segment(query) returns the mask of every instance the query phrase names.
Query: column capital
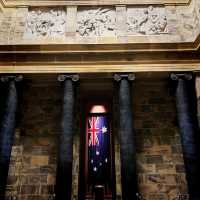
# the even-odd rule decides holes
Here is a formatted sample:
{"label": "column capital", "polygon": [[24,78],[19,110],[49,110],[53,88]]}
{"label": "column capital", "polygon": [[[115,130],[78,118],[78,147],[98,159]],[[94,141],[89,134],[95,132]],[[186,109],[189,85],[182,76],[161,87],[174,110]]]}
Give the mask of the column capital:
{"label": "column capital", "polygon": [[17,82],[19,82],[23,80],[23,75],[4,75],[0,77],[0,81],[3,82],[7,82],[13,80]]}
{"label": "column capital", "polygon": [[185,73],[172,73],[170,74],[170,78],[174,81],[176,81],[180,79],[188,80],[192,80],[193,78],[193,74],[189,72]]}
{"label": "column capital", "polygon": [[120,81],[123,79],[126,79],[130,81],[134,81],[135,79],[135,74],[131,73],[129,74],[114,74],[114,77],[113,77],[115,81],[119,82]]}
{"label": "column capital", "polygon": [[70,79],[74,82],[77,82],[79,79],[79,75],[77,74],[60,74],[62,75],[58,75],[58,81],[62,82],[66,80],[66,79]]}

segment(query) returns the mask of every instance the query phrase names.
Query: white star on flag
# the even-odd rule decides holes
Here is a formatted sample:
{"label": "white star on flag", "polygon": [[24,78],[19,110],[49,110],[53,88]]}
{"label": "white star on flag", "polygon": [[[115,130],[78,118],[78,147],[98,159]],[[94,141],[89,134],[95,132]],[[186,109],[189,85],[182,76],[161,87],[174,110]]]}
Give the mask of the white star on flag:
{"label": "white star on flag", "polygon": [[102,128],[102,133],[106,133],[107,131],[107,129],[104,125]]}

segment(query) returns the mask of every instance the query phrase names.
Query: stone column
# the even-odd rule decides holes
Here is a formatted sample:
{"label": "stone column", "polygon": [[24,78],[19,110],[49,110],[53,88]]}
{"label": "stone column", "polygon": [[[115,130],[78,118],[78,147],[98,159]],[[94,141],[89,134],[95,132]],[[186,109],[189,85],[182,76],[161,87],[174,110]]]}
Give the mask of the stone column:
{"label": "stone column", "polygon": [[133,126],[133,119],[131,101],[130,81],[134,80],[134,76],[135,75],[132,74],[128,75],[115,75],[115,80],[119,82],[119,89],[118,93],[119,97],[119,135],[120,145],[121,159],[122,193],[123,200],[132,200],[137,199],[138,189],[137,180],[136,167],[136,163],[135,138],[135,132]]}
{"label": "stone column", "polygon": [[199,73],[196,77],[195,82],[196,89],[197,103],[197,114],[198,122],[199,128],[200,126],[200,78]]}
{"label": "stone column", "polygon": [[63,81],[64,90],[63,103],[62,125],[62,128],[59,143],[59,151],[57,169],[56,190],[56,200],[71,200],[72,181],[72,177],[73,147],[73,126],[74,106],[74,102],[75,104],[74,97],[75,93],[74,88],[74,81],[76,81],[80,78],[76,75],[60,75],[58,78],[59,81]]}
{"label": "stone column", "polygon": [[7,181],[9,166],[12,147],[14,135],[16,116],[17,106],[17,92],[15,83],[16,81],[20,81],[22,78],[22,76],[3,76],[5,77],[1,77],[1,81],[6,83],[7,85],[8,83],[8,92],[6,100],[6,104],[1,124],[0,133],[0,199],[5,199],[5,196]]}
{"label": "stone column", "polygon": [[176,101],[177,113],[178,121],[181,137],[181,138],[183,153],[184,160],[186,172],[186,177],[188,185],[188,189],[190,198],[188,199],[193,200],[199,200],[200,198],[200,192],[198,180],[199,175],[198,164],[198,152],[196,143],[195,138],[196,140],[195,129],[195,124],[191,115],[191,111],[189,101],[190,97],[188,93],[190,89],[188,86],[188,81],[192,79],[192,75],[190,74],[171,74],[171,76],[172,80],[176,80],[177,81],[176,92]]}

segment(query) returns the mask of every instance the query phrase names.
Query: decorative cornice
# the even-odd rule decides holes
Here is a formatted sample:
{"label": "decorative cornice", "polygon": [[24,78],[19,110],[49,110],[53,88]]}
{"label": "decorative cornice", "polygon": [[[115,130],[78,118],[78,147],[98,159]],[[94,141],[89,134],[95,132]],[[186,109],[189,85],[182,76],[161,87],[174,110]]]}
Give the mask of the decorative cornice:
{"label": "decorative cornice", "polygon": [[190,51],[194,51],[194,52],[198,50],[200,45],[200,34],[197,39],[193,44],[193,42],[175,43],[138,43],[112,44],[70,44],[66,43],[58,44],[28,44],[6,45],[0,45],[0,54],[5,53],[39,53],[91,53],[91,51],[97,53],[116,53],[123,52],[121,53],[130,52],[153,52],[151,51],[159,52],[157,51],[164,52],[177,52],[184,51],[182,52]]}
{"label": "decorative cornice", "polygon": [[22,73],[77,73],[116,73],[131,72],[129,73],[144,72],[177,72],[181,71],[187,73],[188,71],[195,72],[200,72],[200,63],[192,64],[191,63],[187,64],[173,64],[173,65],[169,63],[161,64],[151,64],[153,63],[145,64],[113,64],[107,65],[109,64],[94,64],[96,63],[84,65],[85,64],[61,64],[55,63],[54,65],[52,64],[39,64],[31,63],[33,64],[22,63],[14,65],[12,64],[7,64],[5,63],[0,65],[0,73],[10,74],[17,73],[21,74]]}

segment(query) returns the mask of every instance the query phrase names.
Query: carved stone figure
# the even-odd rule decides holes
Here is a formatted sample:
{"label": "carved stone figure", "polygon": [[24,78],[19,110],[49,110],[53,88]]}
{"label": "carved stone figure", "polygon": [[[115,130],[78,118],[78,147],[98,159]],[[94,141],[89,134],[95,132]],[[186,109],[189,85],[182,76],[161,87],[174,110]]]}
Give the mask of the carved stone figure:
{"label": "carved stone figure", "polygon": [[80,10],[78,13],[77,19],[78,29],[77,31],[80,36],[111,36],[115,35],[115,31],[116,17],[114,9],[106,8],[100,8],[96,9],[90,9]]}
{"label": "carved stone figure", "polygon": [[63,9],[55,8],[48,8],[44,9],[36,8],[29,11],[28,15],[26,31],[26,34],[31,36],[32,37],[48,37],[59,36],[64,35],[65,31],[65,22],[66,24],[65,17],[65,12]]}
{"label": "carved stone figure", "polygon": [[144,7],[138,8],[128,8],[127,11],[127,19],[128,29],[128,33],[132,34],[136,34],[151,35],[167,33],[167,18],[165,13],[165,9],[162,7],[154,7],[150,6],[147,8],[142,8]]}

